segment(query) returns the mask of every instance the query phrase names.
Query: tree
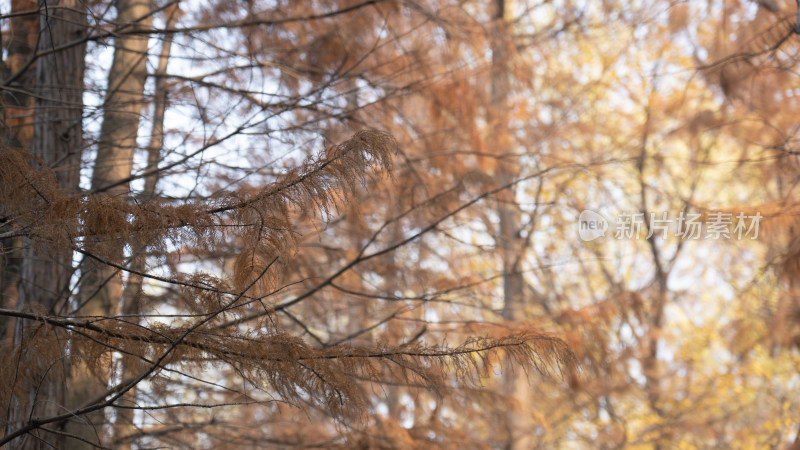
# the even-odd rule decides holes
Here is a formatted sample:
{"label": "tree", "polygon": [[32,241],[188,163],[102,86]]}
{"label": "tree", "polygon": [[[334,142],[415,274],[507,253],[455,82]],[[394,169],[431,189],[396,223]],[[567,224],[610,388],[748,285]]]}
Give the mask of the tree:
{"label": "tree", "polygon": [[[21,106],[27,104],[27,108],[21,108],[16,114],[33,118],[20,128],[9,125],[10,131],[19,128],[21,132],[8,134],[17,145],[30,145],[32,156],[45,166],[51,168],[57,190],[70,194],[77,193],[80,162],[80,149],[82,137],[82,108],[76,106],[81,103],[85,44],[79,43],[61,51],[43,55],[38,64],[26,66],[33,51],[14,55],[18,60],[9,65],[15,75],[28,80],[27,86],[32,88],[35,107],[29,102],[19,102]],[[29,236],[19,235],[11,238],[18,241],[22,237],[21,276],[12,288],[18,295],[9,294],[5,304],[13,304],[20,310],[37,305],[52,314],[61,309],[66,298],[71,274],[72,255],[69,250],[61,249],[52,253],[44,253]],[[33,376],[19,381],[23,391],[20,396],[4,399],[13,402],[9,419],[10,429],[25,422],[23,411],[45,416],[57,414],[64,401],[65,377],[66,366],[63,361],[47,361],[23,358],[19,353],[15,364],[27,366]],[[23,15],[17,20],[29,23],[24,28],[30,42],[35,30],[42,30],[37,40],[37,50],[46,51],[54,47],[55,43],[77,38],[85,31],[85,16],[76,2],[67,1],[55,4],[53,14]],[[27,331],[24,322],[17,322],[13,328],[8,327],[8,338],[15,347],[24,347]],[[44,403],[36,397],[50,399]],[[30,78],[35,72],[35,81]],[[23,90],[18,95],[27,93]]]}
{"label": "tree", "polygon": [[[3,149],[0,153],[0,236],[3,240],[2,379],[3,443],[18,448],[343,446],[360,448],[785,447],[797,441],[797,369],[795,177],[797,10],[793,2],[683,2],[401,1],[147,3],[122,1],[73,4],[13,3],[0,19],[4,40]],[[586,242],[575,234],[583,210],[599,212],[608,219],[606,236]],[[735,238],[738,215],[763,218],[758,239]],[[693,216],[705,227],[695,240],[685,222],[664,230],[664,214],[673,220]],[[626,218],[641,231],[625,237]]]}
{"label": "tree", "polygon": [[[373,383],[400,383],[425,389],[449,390],[451,381],[474,379],[492,366],[492,353],[502,350],[520,364],[535,363],[541,371],[572,362],[570,350],[556,337],[530,330],[466,339],[459,345],[403,339],[375,344],[358,343],[355,338],[367,332],[356,313],[349,321],[350,336],[336,337],[336,323],[321,337],[310,323],[314,309],[346,291],[338,283],[358,276],[358,270],[408,247],[460,210],[433,198],[386,217],[382,224],[364,223],[369,239],[356,239],[328,264],[325,248],[312,252],[302,247],[313,227],[320,227],[314,209],[330,219],[357,211],[352,200],[370,186],[386,189],[398,144],[388,133],[366,129],[312,157],[287,159],[278,172],[266,155],[294,147],[291,141],[325,128],[338,141],[336,104],[343,88],[364,81],[383,103],[400,92],[379,92],[391,72],[382,66],[398,56],[370,45],[385,11],[369,2],[318,13],[278,16],[276,11],[250,11],[244,19],[201,23],[181,27],[159,13],[173,8],[117,1],[117,18],[111,28],[86,26],[79,4],[60,4],[52,16],[44,9],[18,10],[12,17],[37,17],[42,19],[40,46],[18,70],[21,74],[35,66],[41,75],[26,88],[37,98],[32,144],[7,145],[2,152],[3,237],[25,239],[20,301],[1,312],[16,331],[3,348],[3,379],[12,387],[1,400],[8,412],[3,443],[22,448],[103,446],[186,438],[185,433],[198,428],[211,435],[220,426],[211,418],[204,425],[195,407],[229,408],[237,416],[256,406],[270,410],[274,401],[310,407],[338,421],[365,419]],[[155,87],[159,96],[166,78],[195,88],[195,92],[175,90],[177,105],[194,95],[200,123],[218,128],[210,137],[191,129],[185,145],[149,159],[143,170],[134,170],[146,77],[147,43],[153,17],[165,21],[161,35],[192,39],[196,32],[221,33],[230,26],[236,35],[219,40],[216,48],[227,61],[204,60],[196,66],[220,67],[227,80],[207,81],[213,75],[168,74],[162,61]],[[337,27],[341,22],[368,25],[355,56],[344,53],[338,61],[315,48],[321,40],[268,49],[254,48],[258,33],[300,35],[321,22]],[[112,37],[115,53],[98,109],[102,122],[96,143],[81,140],[80,123],[95,116],[78,87],[83,76],[84,44],[89,42],[89,57],[103,50]],[[286,141],[245,168],[236,167],[219,150],[265,125],[262,135]],[[225,84],[240,77],[238,70],[278,85],[272,96]],[[180,187],[194,172],[205,179],[184,195],[159,195],[154,179]],[[421,230],[396,229],[387,243],[382,231],[414,214],[425,216]],[[212,93],[237,101],[227,117],[207,113]],[[77,161],[82,158],[92,183],[79,190]],[[248,438],[287,439],[267,425]],[[195,385],[203,401],[196,403],[174,389]],[[198,156],[223,169],[207,178],[208,163],[193,164]],[[275,75],[267,72],[262,52],[277,61]],[[279,60],[298,57],[311,64],[294,68]],[[356,114],[363,108],[356,97],[346,105]],[[160,147],[159,123],[154,121],[154,148]],[[488,191],[462,204],[462,208],[494,192]],[[202,375],[208,364],[214,365],[213,375]],[[406,83],[424,81],[412,73]],[[149,413],[137,419],[129,410]],[[144,189],[132,187],[144,179]],[[244,58],[245,64],[226,64]],[[240,44],[251,56],[237,51]]]}

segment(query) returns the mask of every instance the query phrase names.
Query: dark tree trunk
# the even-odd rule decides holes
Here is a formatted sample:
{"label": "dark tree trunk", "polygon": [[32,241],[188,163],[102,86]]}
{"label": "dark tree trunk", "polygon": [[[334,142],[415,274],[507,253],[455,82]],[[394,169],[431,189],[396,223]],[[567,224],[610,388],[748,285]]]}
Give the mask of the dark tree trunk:
{"label": "dark tree trunk", "polygon": [[[33,119],[16,138],[22,144],[29,134],[32,155],[55,171],[59,189],[68,193],[78,194],[82,140],[82,101],[84,68],[86,45],[77,45],[39,57],[35,65],[35,81],[33,91],[36,95]],[[23,244],[17,308],[23,310],[35,305],[51,314],[64,310],[68,305],[70,279],[73,273],[72,251],[60,242],[49,242],[37,237],[37,241],[25,239]],[[15,323],[13,338],[22,358],[41,375],[34,379],[28,379],[29,386],[21,386],[26,398],[14,403],[12,408],[10,426],[15,429],[30,417],[49,417],[63,412],[67,371],[66,346],[59,352],[54,352],[50,358],[26,352],[26,328],[45,327],[20,320]],[[82,3],[76,0],[60,0],[49,4],[50,8],[38,15],[24,16],[39,21],[37,29],[42,29],[37,51],[46,51],[63,42],[74,41],[86,33],[86,17]],[[25,438],[14,441],[13,448],[64,448],[65,442],[61,435],[39,429]],[[66,341],[66,337],[59,329],[46,330],[55,338]]]}

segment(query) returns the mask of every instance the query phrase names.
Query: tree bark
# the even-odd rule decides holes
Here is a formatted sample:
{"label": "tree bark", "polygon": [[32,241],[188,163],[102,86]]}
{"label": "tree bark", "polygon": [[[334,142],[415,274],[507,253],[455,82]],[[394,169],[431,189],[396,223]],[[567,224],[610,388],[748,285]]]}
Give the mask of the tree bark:
{"label": "tree bark", "polygon": [[[37,14],[22,14],[10,18],[10,32],[8,37],[7,58],[5,62],[8,78],[3,80],[11,89],[4,90],[3,94],[4,120],[3,144],[17,147],[30,148],[33,136],[33,122],[34,118],[33,97],[29,94],[33,88],[35,76],[34,51],[36,47],[39,29],[39,22]],[[38,10],[37,0],[11,0],[11,14]]]}
{"label": "tree bark", "polygon": [[[164,141],[164,119],[168,97],[168,89],[166,78],[172,43],[174,35],[169,33],[164,36],[155,77],[154,106],[151,135],[147,150],[148,156],[146,171],[151,174],[145,178],[144,187],[141,197],[146,201],[155,199],[158,174],[155,170],[158,166]],[[137,274],[146,271],[146,247],[134,244],[137,249],[131,263],[133,268],[122,294],[121,314],[133,322],[137,321],[136,317],[140,312],[140,300],[142,296],[142,276]],[[128,438],[135,433],[133,409],[118,409],[113,438],[114,447],[121,450],[130,449],[132,441]],[[177,3],[166,9],[167,19],[165,28],[173,28],[181,14]],[[132,406],[136,404],[136,390],[134,387],[119,400],[120,405]],[[122,379],[128,379],[135,376],[126,357],[122,357],[121,364]]]}
{"label": "tree bark", "polygon": [[[38,21],[36,15],[16,15],[9,19],[9,31],[6,36],[7,46],[7,56],[2,65],[1,83],[13,89],[5,89],[0,96],[0,111],[2,115],[0,126],[0,143],[7,146],[30,148],[33,131],[33,97],[29,94],[33,89],[35,77],[32,59],[38,33]],[[22,238],[3,238],[0,244],[0,291],[2,295],[2,308],[14,309],[18,306],[19,284],[22,268]],[[37,9],[36,0],[12,0],[11,5],[11,14]],[[13,323],[7,319],[1,319],[0,324],[0,339],[6,338],[13,339]],[[4,217],[3,208],[0,204],[0,217]]]}
{"label": "tree bark", "polygon": [[[509,129],[508,98],[511,88],[509,75],[510,57],[508,43],[509,26],[505,16],[505,0],[495,0],[494,23],[491,36],[492,60],[490,110],[490,122],[494,144],[498,156],[495,177],[499,185],[509,185],[518,175],[518,167],[504,160],[503,156],[511,154],[513,149]],[[498,195],[498,209],[499,231],[496,239],[502,250],[504,303],[503,316],[505,320],[519,324],[525,322],[524,280],[520,269],[523,247],[519,231],[521,227],[521,214],[516,202],[515,189],[511,187]],[[510,359],[505,370],[505,393],[514,404],[508,411],[506,418],[506,425],[508,432],[508,448],[515,450],[520,449],[528,449],[532,447],[530,403],[530,389],[525,368],[516,367],[512,369]]]}
{"label": "tree bark", "polygon": [[[124,196],[129,194],[129,184],[126,180],[131,175],[133,156],[136,145],[141,111],[144,103],[143,93],[147,75],[146,65],[149,35],[134,31],[150,29],[152,21],[152,6],[150,0],[116,0],[118,30],[123,31],[115,37],[113,62],[109,74],[103,121],[99,138],[91,185],[91,191],[97,195],[106,196]],[[83,279],[79,292],[78,314],[99,317],[107,317],[118,308],[122,297],[122,275],[117,269],[100,264],[93,260],[84,259],[81,268]],[[79,408],[86,399],[96,398],[105,391],[109,378],[97,377],[84,367],[74,367],[71,373],[71,391],[68,395],[67,406],[71,409]],[[74,421],[66,428],[68,432],[91,442],[105,441],[107,437],[102,427],[106,424],[105,414],[101,410]],[[103,249],[104,256],[116,262],[122,262],[124,242],[118,242],[110,248],[107,244]],[[89,364],[106,364],[96,372],[111,375],[111,367],[106,363],[92,360]],[[87,444],[73,438],[68,448],[87,448]],[[98,250],[98,243],[88,240],[86,250],[91,253]]]}
{"label": "tree bark", "polygon": [[[29,94],[33,91],[35,77],[31,63],[38,33],[38,22],[35,15],[20,15],[9,18],[9,32],[7,38],[7,56],[3,66],[2,83],[11,88],[3,91],[0,106],[2,114],[2,145],[30,148],[33,131],[33,97]],[[19,237],[2,239],[2,251],[0,262],[0,285],[2,296],[2,307],[9,309],[16,309],[20,307],[20,285],[24,262],[23,238]],[[32,398],[35,392],[30,383],[20,381],[19,385],[12,386],[13,392],[19,392],[18,396],[9,398],[5,417],[5,433],[18,428],[26,416],[32,405]],[[15,335],[16,321],[4,318],[0,324],[1,339],[11,348],[20,337]],[[11,5],[11,14],[36,9],[36,2],[32,0],[12,0]],[[32,448],[30,438],[27,442],[21,441],[15,443],[13,448]],[[0,217],[5,217],[3,205],[0,205]],[[14,356],[23,356],[21,351]]]}
{"label": "tree bark", "polygon": [[[86,45],[76,45],[69,48],[40,57],[35,64],[35,97],[34,118],[17,140],[21,143],[30,136],[32,154],[55,172],[59,190],[76,195],[79,187],[80,159],[83,146],[82,125],[82,97]],[[58,242],[34,242],[26,238],[24,242],[17,309],[23,310],[36,303],[52,314],[67,306],[73,269],[71,250],[60,246]],[[25,326],[36,326],[18,319],[13,330],[13,343],[20,352],[20,358],[29,367],[38,366],[36,372],[44,375],[25,380],[32,385],[22,387],[27,394],[26,401],[15,404],[12,411],[11,427],[18,427],[29,417],[47,417],[63,412],[67,370],[66,348],[48,360],[40,355],[27,355],[25,349]],[[31,16],[40,22],[41,35],[37,49],[41,51],[51,49],[56,43],[76,40],[86,32],[87,21],[83,4],[76,0],[59,0],[49,5],[54,7]],[[12,442],[11,449],[64,448],[64,436],[37,429],[32,435]],[[50,329],[52,335],[67,340],[60,330]]]}

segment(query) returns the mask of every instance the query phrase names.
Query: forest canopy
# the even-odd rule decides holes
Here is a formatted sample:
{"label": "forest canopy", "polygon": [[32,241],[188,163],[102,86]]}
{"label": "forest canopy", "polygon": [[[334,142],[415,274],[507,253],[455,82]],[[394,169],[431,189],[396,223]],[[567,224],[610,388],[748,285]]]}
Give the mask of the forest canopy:
{"label": "forest canopy", "polygon": [[13,0],[0,6],[0,397],[0,445],[15,449],[154,448],[800,448],[800,229],[797,185],[800,102],[800,3],[787,0],[617,1],[519,0],[188,1],[184,0]]}

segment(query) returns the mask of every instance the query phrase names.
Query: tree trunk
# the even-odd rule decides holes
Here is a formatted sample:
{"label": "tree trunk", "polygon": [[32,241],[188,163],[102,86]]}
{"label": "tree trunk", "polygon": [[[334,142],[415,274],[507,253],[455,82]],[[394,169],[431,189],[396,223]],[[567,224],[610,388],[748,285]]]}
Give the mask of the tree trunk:
{"label": "tree trunk", "polygon": [[[496,0],[495,6],[494,23],[491,36],[492,60],[490,110],[490,127],[497,155],[501,156],[498,160],[494,176],[500,186],[510,184],[518,175],[518,170],[515,165],[505,161],[502,156],[512,154],[513,149],[509,129],[509,116],[507,110],[507,101],[510,91],[509,65],[508,26],[505,16],[505,0]],[[498,195],[498,234],[496,239],[502,250],[503,266],[504,320],[521,324],[525,321],[524,280],[519,268],[523,250],[519,230],[521,226],[521,215],[517,205],[513,186]],[[530,392],[529,383],[524,368],[517,367],[512,370],[509,360],[505,372],[505,394],[515,403],[506,416],[506,425],[508,432],[508,449],[530,449],[532,445],[531,435]]]}
{"label": "tree trunk", "polygon": [[[82,105],[85,45],[77,45],[39,58],[35,66],[35,88],[36,98],[31,130],[26,130],[18,136],[30,136],[32,153],[55,172],[60,190],[70,193],[77,193],[79,185],[80,159],[82,147]],[[67,307],[73,270],[71,249],[60,247],[58,242],[49,245],[25,239],[23,251],[17,308],[21,310],[37,303],[51,314]],[[29,358],[25,351],[25,327],[38,326],[18,319],[15,323],[13,335],[14,345],[20,350],[20,360],[43,375],[27,381],[33,384],[22,388],[28,393],[27,401],[16,404],[11,427],[18,427],[29,417],[49,417],[63,412],[67,369],[66,348],[48,359],[36,354]],[[46,12],[31,16],[40,20],[41,35],[38,50],[48,50],[58,43],[76,40],[85,33],[87,23],[82,3],[77,0],[59,0]],[[64,448],[64,437],[38,429],[32,435],[12,443],[11,448]],[[61,330],[51,329],[52,335],[67,340]]]}
{"label": "tree trunk", "polygon": [[[4,144],[18,147],[29,148],[33,137],[33,97],[29,95],[34,85],[35,67],[32,63],[33,53],[36,47],[39,29],[39,22],[37,14],[23,14],[10,18],[10,31],[8,39],[6,66],[8,73],[8,78],[2,81],[12,89],[4,90],[3,94],[4,118]],[[11,14],[38,10],[37,0],[11,0]]]}
{"label": "tree trunk", "polygon": [[[38,33],[38,22],[36,14],[12,16],[9,20],[9,29],[7,35],[7,57],[2,65],[1,82],[11,88],[3,90],[0,105],[2,120],[0,127],[0,144],[17,147],[30,148],[33,131],[33,98],[30,94],[34,85],[34,66],[30,64]],[[0,244],[0,290],[3,308],[14,309],[18,306],[19,284],[22,267],[22,238],[3,238]],[[11,14],[37,9],[36,0],[11,0]],[[13,326],[10,320],[3,318],[0,322],[0,339],[6,338],[13,339]],[[3,208],[0,204],[0,218],[5,215],[1,213]]]}
{"label": "tree trunk", "polygon": [[[29,93],[33,91],[35,77],[33,66],[29,64],[32,59],[38,33],[38,22],[35,15],[19,15],[10,18],[7,40],[7,57],[3,65],[3,84],[11,88],[3,91],[0,106],[2,110],[2,145],[30,148],[33,131],[33,98]],[[21,237],[2,239],[2,251],[0,265],[0,285],[2,296],[2,307],[9,309],[16,309],[20,307],[20,284],[23,269],[24,243]],[[3,388],[11,390],[19,395],[9,398],[6,412],[5,433],[20,427],[31,407],[35,389],[31,384],[21,381],[18,385]],[[0,323],[0,337],[5,341],[3,345],[11,348],[21,337],[15,335],[16,321],[5,318]],[[13,0],[11,4],[11,14],[37,9],[36,0]],[[33,438],[15,443],[13,448],[34,448],[32,444]],[[4,217],[3,211],[3,205],[0,205],[0,217]],[[14,356],[19,357],[25,355],[21,350]]]}
{"label": "tree trunk", "polygon": [[[155,76],[154,107],[150,140],[147,150],[148,154],[146,172],[153,173],[145,178],[144,189],[141,196],[145,202],[155,198],[158,174],[155,170],[158,166],[164,139],[164,119],[168,96],[166,77],[173,38],[173,34],[166,34],[163,39]],[[133,323],[138,320],[134,317],[140,314],[140,300],[142,296],[142,277],[136,273],[144,272],[146,268],[146,248],[133,242],[137,249],[131,262],[132,270],[122,295],[121,314]],[[113,438],[114,447],[121,450],[131,449],[131,436],[135,433],[133,409],[118,409]],[[173,28],[181,14],[178,4],[174,4],[167,9],[166,28]],[[128,379],[134,376],[128,357],[122,357],[121,364],[122,379]],[[121,405],[132,406],[136,404],[136,390],[134,387],[118,401]]]}
{"label": "tree trunk", "polygon": [[[126,180],[130,177],[141,112],[144,100],[143,95],[147,72],[146,68],[148,35],[134,31],[150,29],[152,21],[151,14],[152,9],[150,0],[116,0],[118,32],[115,39],[113,60],[109,75],[106,101],[91,185],[92,192],[99,195],[114,196],[123,196],[129,193],[129,184]],[[109,316],[119,305],[122,295],[122,276],[117,269],[100,264],[93,260],[84,259],[81,268],[83,279],[79,292],[78,314],[99,317]],[[97,377],[83,366],[73,367],[71,375],[71,391],[68,395],[67,404],[70,409],[78,408],[88,399],[95,399],[105,391],[109,378]],[[104,441],[104,431],[100,429],[106,422],[103,412],[97,411],[69,424],[67,431],[91,442]],[[123,242],[118,242],[114,248],[103,247],[103,255],[113,261],[121,262],[123,258]],[[106,364],[95,373],[112,374],[109,364],[96,361],[88,361],[89,365]],[[90,253],[97,251],[96,242],[86,242],[86,250]],[[70,440],[71,448],[85,448],[86,444],[76,440]]]}

